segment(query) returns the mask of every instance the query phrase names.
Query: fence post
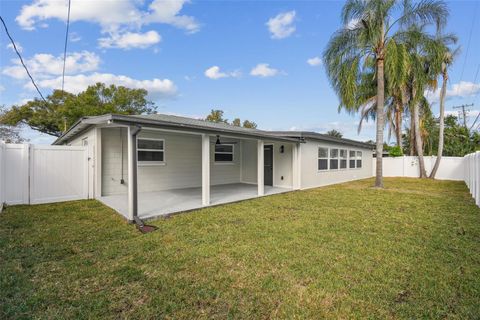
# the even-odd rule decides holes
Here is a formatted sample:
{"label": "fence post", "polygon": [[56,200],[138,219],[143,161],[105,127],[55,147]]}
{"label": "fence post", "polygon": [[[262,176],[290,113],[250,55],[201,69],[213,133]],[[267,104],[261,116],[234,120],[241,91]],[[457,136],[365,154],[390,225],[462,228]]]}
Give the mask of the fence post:
{"label": "fence post", "polygon": [[0,141],[0,214],[3,210],[3,207],[6,200],[5,185],[5,179],[6,181],[5,172],[5,143],[2,141]]}

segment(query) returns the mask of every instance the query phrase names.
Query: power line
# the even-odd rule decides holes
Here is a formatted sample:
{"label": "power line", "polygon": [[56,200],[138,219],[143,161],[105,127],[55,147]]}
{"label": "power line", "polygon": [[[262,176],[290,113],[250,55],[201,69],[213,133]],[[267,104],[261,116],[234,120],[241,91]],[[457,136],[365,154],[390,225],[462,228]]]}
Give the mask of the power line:
{"label": "power line", "polygon": [[10,34],[6,24],[3,18],[0,15],[0,19],[3,25],[7,35],[11,42],[13,46],[14,50],[19,58],[22,65],[35,88],[38,93],[44,102],[48,103],[47,102],[46,100],[39,89],[28,69],[24,62],[22,57],[16,46],[15,42]]}
{"label": "power line", "polygon": [[68,3],[68,7],[67,22],[65,38],[64,51],[63,67],[62,78],[62,92],[64,92],[65,71],[66,63],[66,56],[68,40],[69,31],[70,15],[71,4],[71,0],[69,0]]}
{"label": "power line", "polygon": [[464,104],[463,105],[457,106],[452,107],[452,109],[461,109],[461,111],[460,110],[459,112],[459,116],[461,112],[461,116],[462,114],[463,116],[464,127],[467,128],[467,114],[470,110],[465,108],[471,107],[474,105],[472,104],[468,105]]}
{"label": "power line", "polygon": [[471,39],[473,31],[473,29],[476,19],[476,15],[478,6],[478,2],[476,2],[475,7],[474,13],[468,39],[467,45],[467,49],[465,55],[464,63],[462,69],[460,79],[460,83],[463,79],[463,76],[467,60],[468,56]]}

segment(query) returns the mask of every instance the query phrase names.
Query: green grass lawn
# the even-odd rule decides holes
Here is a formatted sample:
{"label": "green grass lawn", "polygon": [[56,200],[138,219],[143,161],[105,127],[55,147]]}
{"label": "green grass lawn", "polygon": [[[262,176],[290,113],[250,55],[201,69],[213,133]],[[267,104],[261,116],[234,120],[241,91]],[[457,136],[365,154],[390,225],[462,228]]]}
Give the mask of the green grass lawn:
{"label": "green grass lawn", "polygon": [[220,318],[472,318],[480,318],[480,209],[476,207],[463,182],[403,179],[386,179],[386,190],[372,189],[373,179],[334,186],[267,197],[197,211],[151,222],[160,228],[153,233],[142,235],[110,209],[95,201],[81,201],[47,205],[9,207],[0,217],[0,318]]}

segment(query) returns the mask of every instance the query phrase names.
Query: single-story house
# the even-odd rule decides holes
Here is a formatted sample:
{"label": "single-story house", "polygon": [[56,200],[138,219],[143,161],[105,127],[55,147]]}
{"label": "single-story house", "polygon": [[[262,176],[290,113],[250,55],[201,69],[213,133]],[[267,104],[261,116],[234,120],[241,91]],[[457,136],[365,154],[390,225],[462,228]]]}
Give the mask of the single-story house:
{"label": "single-story house", "polygon": [[138,115],[108,115],[82,118],[53,143],[57,145],[88,146],[89,164],[89,198],[94,198],[113,208],[131,222],[135,217],[148,218],[224,203],[290,191],[321,186],[370,177],[372,172],[372,146],[366,143],[334,137],[313,132],[289,131],[276,132],[238,127],[226,124],[164,114]]}

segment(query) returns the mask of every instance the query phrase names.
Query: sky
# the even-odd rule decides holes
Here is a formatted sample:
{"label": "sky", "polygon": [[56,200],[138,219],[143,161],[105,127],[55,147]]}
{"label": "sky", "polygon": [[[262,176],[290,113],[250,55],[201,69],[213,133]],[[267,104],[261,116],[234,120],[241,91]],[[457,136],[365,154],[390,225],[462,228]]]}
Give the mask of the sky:
{"label": "sky", "polygon": [[[101,0],[71,0],[71,17],[66,66],[65,91],[80,92],[90,84],[97,82],[147,89],[151,100],[158,106],[158,112],[202,118],[213,109],[223,109],[227,119],[240,118],[255,121],[262,130],[300,130],[322,132],[335,129],[343,133],[344,137],[359,140],[374,140],[374,121],[365,123],[361,132],[357,132],[359,117],[338,110],[338,100],[328,81],[321,57],[331,35],[342,26],[340,16],[343,1],[229,1]],[[61,81],[68,0],[43,0],[23,1],[1,0],[0,13],[44,96],[61,87]],[[445,31],[457,34],[461,51],[450,72],[446,105],[447,113],[456,113],[452,106],[475,103],[469,114],[469,122],[473,123],[480,109],[480,77],[478,73],[480,66],[480,1],[449,1],[450,17]],[[21,104],[38,96],[28,79],[2,27],[0,34],[0,104],[8,107]],[[55,138],[24,128],[23,133],[33,143],[51,143]],[[438,92],[429,96],[433,104],[434,113],[438,113]]]}

